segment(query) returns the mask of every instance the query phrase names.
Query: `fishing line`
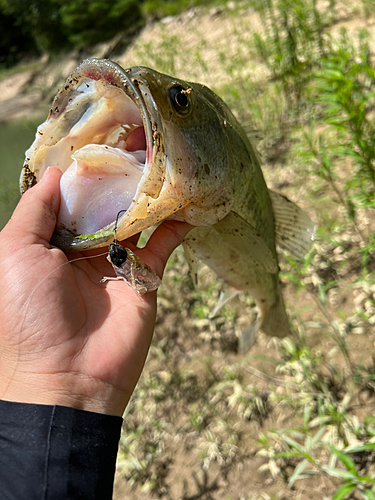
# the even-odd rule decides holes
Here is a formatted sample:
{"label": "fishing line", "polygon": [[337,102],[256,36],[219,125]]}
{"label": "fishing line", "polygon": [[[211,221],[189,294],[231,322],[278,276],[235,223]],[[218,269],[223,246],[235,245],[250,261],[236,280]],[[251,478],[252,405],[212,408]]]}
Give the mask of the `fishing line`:
{"label": "fishing line", "polygon": [[55,268],[44,277],[41,282],[37,283],[33,289],[32,290],[25,304],[24,308],[26,308],[25,312],[25,316],[26,314],[28,306],[31,300],[33,295],[44,282],[55,272],[61,268],[76,261],[90,259],[103,256],[108,254],[108,251],[97,255],[84,257],[75,258],[60,265]]}
{"label": "fishing line", "polygon": [[[60,265],[55,268],[43,278],[41,282],[37,283],[31,292],[27,300],[22,309],[25,311],[23,320],[21,330],[26,319],[26,314],[31,300],[34,294],[38,289],[52,274],[66,265],[82,260],[90,259],[104,256],[109,254],[109,249],[105,252],[101,253],[97,255],[90,256],[84,257],[86,256],[76,258],[68,261]],[[114,230],[114,243],[117,247],[121,247],[124,251],[125,249],[118,244],[117,237],[117,232],[119,216],[128,210],[124,209],[119,211],[117,215]]]}
{"label": "fishing line", "polygon": [[[51,271],[38,283],[34,287],[31,291],[29,296],[23,307],[20,313],[24,315],[22,323],[21,330],[23,326],[26,319],[26,315],[29,306],[34,294],[45,281],[54,273],[58,270],[67,265],[82,260],[91,259],[108,255],[112,257],[118,252],[119,247],[125,254],[125,259],[127,258],[127,254],[126,249],[119,244],[117,238],[118,221],[121,214],[127,211],[125,208],[124,210],[120,210],[117,214],[116,219],[114,230],[114,241],[109,247],[107,251],[96,255],[88,256],[84,256],[73,259],[63,263],[55,268]],[[142,303],[145,304],[145,303],[140,296],[139,292],[135,290],[140,298]],[[129,286],[128,279],[126,281]],[[111,259],[110,261],[113,267]]]}
{"label": "fishing line", "polygon": [[[49,276],[62,267],[64,267],[64,266],[80,260],[83,260],[90,259],[106,255],[108,254],[108,251],[97,255],[84,257],[81,257],[70,260],[60,265],[54,269],[46,276],[43,279],[38,285],[40,286]],[[31,293],[32,293],[36,290],[33,289]]]}
{"label": "fishing line", "polygon": [[[69,261],[64,263],[57,267],[53,270],[46,276],[43,279],[38,285],[39,286],[53,273],[62,267],[68,264],[81,260],[89,259],[98,257],[103,256],[108,254],[108,251],[97,255],[85,257],[80,257]],[[127,211],[128,210],[124,209],[118,212],[114,229],[114,242],[116,245],[118,244],[117,237],[118,220],[121,213],[123,213]],[[31,295],[35,292],[37,288],[34,288],[31,293]],[[31,297],[30,295],[29,300]]]}
{"label": "fishing line", "polygon": [[[108,254],[110,250],[97,255],[77,258],[70,260],[60,265],[54,269],[43,278],[42,281],[35,285],[31,292],[25,305],[26,309],[25,313],[27,312],[27,308],[33,295],[42,284],[55,272],[66,265],[82,260],[90,259],[100,257]],[[120,215],[128,210],[124,209],[118,212],[114,229],[114,244],[118,246],[117,236],[118,220]]]}

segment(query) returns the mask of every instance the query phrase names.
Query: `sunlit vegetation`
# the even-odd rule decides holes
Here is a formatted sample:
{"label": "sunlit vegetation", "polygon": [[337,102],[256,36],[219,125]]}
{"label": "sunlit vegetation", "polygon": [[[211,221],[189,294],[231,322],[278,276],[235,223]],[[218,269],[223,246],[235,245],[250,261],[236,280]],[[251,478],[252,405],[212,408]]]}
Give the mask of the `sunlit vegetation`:
{"label": "sunlit vegetation", "polygon": [[51,54],[57,54],[73,48],[82,48],[109,39],[119,33],[134,33],[144,23],[139,1],[135,0],[116,0],[109,2],[102,0],[89,1],[85,0],[0,0],[0,24],[2,33],[0,63],[9,66],[26,56],[33,56],[47,52]]}

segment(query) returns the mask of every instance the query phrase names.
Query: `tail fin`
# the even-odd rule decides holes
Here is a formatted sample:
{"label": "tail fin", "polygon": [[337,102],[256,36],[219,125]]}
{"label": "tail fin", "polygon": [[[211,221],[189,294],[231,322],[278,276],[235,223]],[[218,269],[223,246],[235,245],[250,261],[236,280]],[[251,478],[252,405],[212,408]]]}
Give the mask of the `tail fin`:
{"label": "tail fin", "polygon": [[291,333],[288,318],[285,308],[285,306],[281,292],[278,290],[277,298],[273,305],[266,311],[264,315],[262,313],[262,321],[260,327],[261,330],[268,335],[278,337],[284,337],[292,334]]}
{"label": "tail fin", "polygon": [[277,289],[276,300],[272,306],[268,309],[261,309],[256,321],[249,329],[242,331],[239,340],[239,354],[246,354],[252,346],[254,342],[257,330],[260,329],[269,336],[282,337],[288,336],[292,333],[289,326],[289,323],[282,295],[279,289]]}

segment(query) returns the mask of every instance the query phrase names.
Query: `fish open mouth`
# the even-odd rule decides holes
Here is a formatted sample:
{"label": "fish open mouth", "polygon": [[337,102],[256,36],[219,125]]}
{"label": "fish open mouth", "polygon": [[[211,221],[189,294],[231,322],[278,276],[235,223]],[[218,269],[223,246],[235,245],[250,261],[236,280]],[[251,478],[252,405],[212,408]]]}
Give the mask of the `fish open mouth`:
{"label": "fish open mouth", "polygon": [[63,173],[60,183],[61,204],[54,238],[76,240],[83,235],[90,235],[113,229],[118,211],[131,211],[142,194],[139,189],[145,172],[150,171],[153,154],[152,127],[142,95],[133,79],[129,78],[124,70],[111,61],[97,60],[85,60],[73,73],[55,99],[49,117],[38,129],[35,142],[26,153],[26,159],[21,176],[21,192],[40,179],[46,169],[50,166],[58,167]]}

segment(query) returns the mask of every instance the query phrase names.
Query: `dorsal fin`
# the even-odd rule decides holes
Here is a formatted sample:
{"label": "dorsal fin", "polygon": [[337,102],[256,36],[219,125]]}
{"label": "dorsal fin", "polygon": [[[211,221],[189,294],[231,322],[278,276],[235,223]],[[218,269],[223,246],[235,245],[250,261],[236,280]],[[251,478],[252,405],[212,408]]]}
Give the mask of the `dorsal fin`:
{"label": "dorsal fin", "polygon": [[270,190],[270,196],[272,201],[275,223],[276,244],[283,250],[287,251],[294,256],[298,258],[303,258],[305,254],[309,251],[315,236],[316,227],[308,215],[294,203],[284,196]]}

